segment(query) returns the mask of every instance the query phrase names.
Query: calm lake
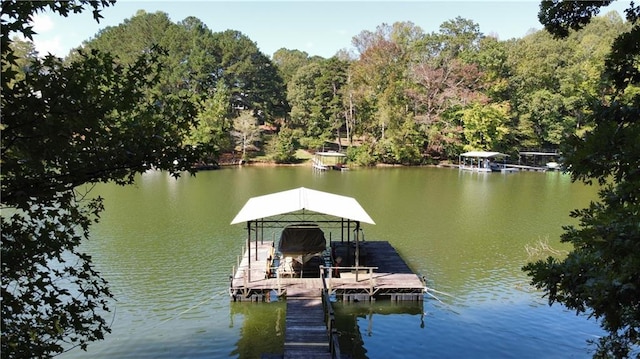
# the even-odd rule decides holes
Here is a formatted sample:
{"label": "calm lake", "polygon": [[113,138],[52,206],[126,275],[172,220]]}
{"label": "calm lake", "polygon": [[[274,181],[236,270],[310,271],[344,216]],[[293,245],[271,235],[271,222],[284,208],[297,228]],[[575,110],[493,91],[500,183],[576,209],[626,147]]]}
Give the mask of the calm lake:
{"label": "calm lake", "polygon": [[105,198],[106,211],[84,246],[115,293],[114,311],[107,316],[113,328],[104,341],[90,344],[87,353],[76,348],[60,357],[67,358],[259,358],[260,354],[283,352],[285,303],[231,303],[228,294],[229,276],[245,241],[245,226],[228,224],[250,197],[304,186],[356,198],[377,224],[363,226],[366,240],[388,240],[416,273],[428,277],[428,286],[446,294],[434,293],[439,300],[426,296],[424,303],[336,303],[343,353],[360,358],[590,358],[588,341],[602,334],[597,323],[555,304],[552,308],[531,286],[521,267],[534,258],[527,249],[544,241],[556,251],[569,249],[558,241],[563,225],[575,223],[569,216],[570,210],[585,207],[597,196],[597,188],[571,182],[569,176],[561,173],[474,173],[442,168],[400,168],[358,169],[346,172],[315,172],[309,167],[245,167],[198,173],[197,177],[170,178],[166,173],[150,172],[139,177],[135,186],[98,185],[93,192]]}

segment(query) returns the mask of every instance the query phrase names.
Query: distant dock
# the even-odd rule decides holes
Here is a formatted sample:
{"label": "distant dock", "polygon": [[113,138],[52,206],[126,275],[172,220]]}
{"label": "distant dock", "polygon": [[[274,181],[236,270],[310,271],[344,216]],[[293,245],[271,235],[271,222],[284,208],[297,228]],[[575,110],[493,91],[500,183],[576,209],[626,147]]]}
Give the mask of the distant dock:
{"label": "distant dock", "polygon": [[[511,170],[509,171],[495,171],[498,172],[512,172],[525,171],[542,172],[553,171],[546,167],[536,166],[532,166],[516,164],[507,164],[509,163],[503,165],[505,169]],[[450,168],[459,169],[460,165],[456,163],[444,163],[444,162],[437,165],[437,167]]]}

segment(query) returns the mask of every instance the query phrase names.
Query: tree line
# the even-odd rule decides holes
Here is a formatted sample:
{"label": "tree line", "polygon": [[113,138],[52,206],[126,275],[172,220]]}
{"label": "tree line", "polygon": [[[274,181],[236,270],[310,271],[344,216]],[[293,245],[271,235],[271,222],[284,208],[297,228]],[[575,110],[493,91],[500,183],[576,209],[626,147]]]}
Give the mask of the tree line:
{"label": "tree line", "polygon": [[[155,46],[163,50],[161,79],[156,87],[158,93],[189,97],[195,109],[196,122],[184,141],[206,149],[205,162],[218,161],[222,154],[235,152],[246,159],[257,153],[264,153],[277,162],[295,162],[295,149],[321,150],[326,144],[347,152],[350,161],[362,165],[381,163],[400,164],[422,164],[457,158],[459,153],[470,150],[491,150],[514,154],[523,149],[558,149],[569,135],[585,133],[594,125],[587,120],[590,102],[601,99],[600,74],[613,39],[631,28],[615,11],[596,18],[581,31],[573,31],[564,39],[554,38],[548,31],[535,31],[520,39],[501,40],[481,33],[478,24],[460,17],[441,23],[439,31],[427,33],[412,22],[383,23],[373,30],[364,30],[352,38],[352,51],[341,50],[331,58],[313,57],[302,51],[282,48],[269,57],[260,52],[256,44],[239,31],[213,32],[195,16],[173,23],[164,12],[148,13],[142,10],[119,25],[105,28],[83,44],[80,51],[97,50],[110,53],[122,64],[133,64],[138,54],[150,52]],[[66,60],[71,63],[79,56],[76,50]]]}

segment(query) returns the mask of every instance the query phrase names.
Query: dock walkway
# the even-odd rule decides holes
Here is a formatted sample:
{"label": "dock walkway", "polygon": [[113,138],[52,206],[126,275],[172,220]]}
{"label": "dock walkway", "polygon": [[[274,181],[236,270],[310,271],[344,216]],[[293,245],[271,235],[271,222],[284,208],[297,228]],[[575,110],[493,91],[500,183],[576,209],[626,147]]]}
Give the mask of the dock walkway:
{"label": "dock walkway", "polygon": [[320,291],[315,289],[307,290],[298,287],[289,289],[287,294],[286,327],[284,349],[284,359],[296,359],[300,358],[309,359],[330,359],[331,355],[326,323],[324,321],[325,315]]}

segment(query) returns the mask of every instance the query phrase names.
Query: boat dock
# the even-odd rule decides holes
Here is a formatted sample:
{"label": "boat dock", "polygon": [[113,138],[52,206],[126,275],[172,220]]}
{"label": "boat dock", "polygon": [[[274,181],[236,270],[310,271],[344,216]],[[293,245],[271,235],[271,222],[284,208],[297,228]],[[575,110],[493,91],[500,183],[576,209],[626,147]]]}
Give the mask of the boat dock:
{"label": "boat dock", "polygon": [[[339,266],[331,266],[330,253],[324,253],[325,262],[314,270],[304,267],[295,275],[284,275],[273,268],[273,261],[268,259],[273,256],[274,243],[270,241],[263,241],[252,247],[252,251],[245,250],[242,258],[238,258],[238,264],[231,277],[229,291],[234,301],[269,301],[274,296],[289,298],[291,291],[310,290],[322,291],[324,276],[329,294],[345,301],[372,301],[378,299],[388,299],[394,301],[423,301],[425,285],[421,277],[413,273],[388,241],[366,241],[359,244],[360,263],[356,266],[354,260],[355,248],[352,243],[332,242],[331,247],[334,258],[344,258]],[[251,269],[249,269],[249,255],[251,255]]]}
{"label": "boat dock", "polygon": [[[546,172],[551,170],[547,167],[533,166],[522,165],[518,164],[510,164],[508,163],[503,165],[503,168],[499,171],[494,172],[503,172],[501,173],[510,172],[528,171],[539,172]],[[459,164],[455,163],[441,163],[437,165],[437,167],[461,169]],[[495,171],[490,171],[493,172]]]}
{"label": "boat dock", "polygon": [[[501,172],[505,173],[509,172],[528,171],[544,172],[562,170],[562,165],[555,161],[562,155],[556,151],[550,152],[519,152],[517,164],[513,163],[507,163],[506,159],[509,155],[497,152],[479,151],[471,151],[459,154],[458,164],[445,163],[441,163],[439,167],[457,167],[461,169],[479,172]],[[494,160],[498,158],[503,158],[502,163],[498,163]]]}
{"label": "boat dock", "polygon": [[312,159],[312,167],[316,170],[325,171],[323,170],[333,169],[343,171],[349,170],[346,164],[346,155],[342,153],[333,151],[328,152],[316,152]]}
{"label": "boat dock", "polygon": [[[238,258],[230,276],[229,293],[232,301],[272,301],[286,298],[287,306],[285,341],[283,358],[340,358],[338,335],[334,326],[335,318],[331,304],[333,300],[352,301],[373,301],[379,298],[384,298],[394,301],[423,301],[426,285],[419,276],[413,273],[388,241],[364,241],[361,223],[376,224],[354,198],[300,187],[293,189],[250,198],[230,224],[247,223],[246,248]],[[332,233],[338,233],[340,240],[332,241]],[[272,240],[267,240],[270,230],[274,230]],[[324,231],[329,231],[328,247]],[[274,240],[279,233],[279,241]]]}

